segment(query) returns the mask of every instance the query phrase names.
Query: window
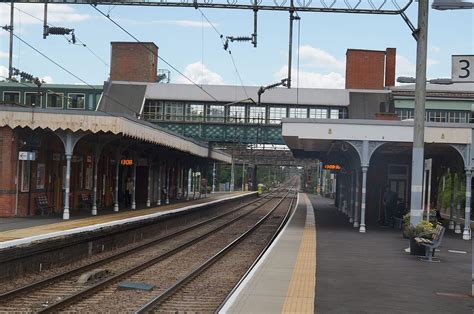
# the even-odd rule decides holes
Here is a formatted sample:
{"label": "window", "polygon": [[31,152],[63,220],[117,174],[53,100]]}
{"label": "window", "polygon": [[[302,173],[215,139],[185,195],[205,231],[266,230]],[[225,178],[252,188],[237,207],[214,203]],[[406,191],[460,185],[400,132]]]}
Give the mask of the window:
{"label": "window", "polygon": [[165,107],[165,118],[166,120],[175,121],[183,121],[184,117],[184,103],[178,102],[166,102],[164,103]]}
{"label": "window", "polygon": [[214,122],[224,122],[225,113],[224,112],[224,106],[222,105],[210,105],[208,106],[207,117],[207,121]]}
{"label": "window", "polygon": [[414,113],[413,109],[405,109],[401,108],[403,109],[396,109],[395,111],[398,115],[401,121],[402,120],[409,119],[413,119],[414,117]]}
{"label": "window", "polygon": [[339,116],[339,109],[331,109],[330,112],[330,119],[337,119],[341,118]]}
{"label": "window", "polygon": [[447,112],[447,122],[454,123],[468,123],[468,113],[466,112]]}
{"label": "window", "polygon": [[25,105],[30,106],[41,107],[42,103],[41,95],[40,97],[38,94],[39,93],[29,92],[25,92],[25,96],[24,99]]}
{"label": "window", "polygon": [[327,119],[328,117],[328,109],[324,108],[310,108],[309,117],[315,119]]}
{"label": "window", "polygon": [[245,107],[243,106],[230,106],[229,113],[229,122],[236,123],[244,123],[245,121]]}
{"label": "window", "polygon": [[161,101],[151,100],[147,100],[145,104],[144,111],[144,119],[150,121],[154,121],[161,120],[163,117],[163,102]]}
{"label": "window", "polygon": [[205,105],[201,104],[188,103],[187,105],[186,103],[186,121],[203,121],[204,115],[204,106]]}
{"label": "window", "polygon": [[286,108],[284,107],[270,107],[269,110],[269,123],[272,124],[279,124],[281,123],[281,119],[286,117]]}
{"label": "window", "polygon": [[249,114],[249,123],[265,123],[265,107],[250,107]]}
{"label": "window", "polygon": [[289,118],[307,118],[307,108],[303,107],[299,107],[297,108],[290,108],[289,111]]}
{"label": "window", "polygon": [[14,104],[19,104],[20,102],[20,92],[9,92],[5,91],[3,94],[3,100],[6,102]]}
{"label": "window", "polygon": [[68,96],[68,108],[71,109],[85,109],[85,94],[71,93],[69,93]]}
{"label": "window", "polygon": [[53,93],[48,93],[47,96],[47,108],[63,108],[63,98],[64,98],[63,94]]}

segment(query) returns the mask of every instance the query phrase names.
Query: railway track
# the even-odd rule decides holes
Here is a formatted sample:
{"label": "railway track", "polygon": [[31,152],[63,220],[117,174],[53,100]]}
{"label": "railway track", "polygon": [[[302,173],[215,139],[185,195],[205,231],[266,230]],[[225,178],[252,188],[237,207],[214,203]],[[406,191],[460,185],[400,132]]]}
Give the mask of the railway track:
{"label": "railway track", "polygon": [[[130,250],[113,255],[78,268],[0,295],[0,312],[52,312],[60,310],[69,304],[74,304],[81,300],[88,300],[89,296],[111,285],[124,278],[132,276],[157,263],[179,253],[192,245],[241,220],[266,204],[274,202],[275,195],[267,195],[267,196],[240,206],[228,212],[160,238],[149,241]],[[84,285],[77,284],[77,278],[86,271],[100,267],[108,270],[109,274],[102,278]],[[227,222],[220,222],[226,217]],[[279,194],[278,190],[273,194]]]}
{"label": "railway track", "polygon": [[[140,308],[135,312],[140,314],[149,312],[182,313],[190,312],[213,313],[218,309],[229,293],[238,282],[261,251],[262,245],[267,243],[261,239],[267,240],[274,237],[287,220],[291,212],[295,198],[293,196],[286,206],[281,206],[285,199],[281,199],[268,214],[263,217],[248,230],[220,251],[182,278]],[[278,209],[284,214],[284,218],[276,221],[269,219]],[[260,233],[255,232],[260,229]]]}

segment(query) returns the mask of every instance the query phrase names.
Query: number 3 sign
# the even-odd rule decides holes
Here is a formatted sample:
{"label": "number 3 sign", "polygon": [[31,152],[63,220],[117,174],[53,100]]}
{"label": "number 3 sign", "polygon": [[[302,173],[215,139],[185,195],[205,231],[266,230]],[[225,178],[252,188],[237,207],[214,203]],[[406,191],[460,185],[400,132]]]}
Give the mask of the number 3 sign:
{"label": "number 3 sign", "polygon": [[474,82],[474,55],[452,55],[452,82]]}

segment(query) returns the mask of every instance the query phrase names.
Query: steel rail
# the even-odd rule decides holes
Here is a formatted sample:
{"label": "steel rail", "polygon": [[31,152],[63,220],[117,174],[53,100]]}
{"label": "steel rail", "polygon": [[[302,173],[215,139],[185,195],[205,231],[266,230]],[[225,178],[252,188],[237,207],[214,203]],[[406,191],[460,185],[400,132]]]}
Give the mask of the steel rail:
{"label": "steel rail", "polygon": [[243,204],[232,210],[199,223],[194,224],[182,230],[177,231],[162,237],[148,241],[129,250],[123,251],[93,262],[74,269],[63,272],[45,279],[40,280],[16,289],[0,294],[0,305],[5,301],[24,293],[40,288],[67,277],[75,275],[78,273],[83,272],[109,262],[122,258],[139,251],[168,240],[176,236],[178,236],[191,231],[204,225],[229,215],[234,213],[248,206],[250,206],[259,201],[264,200],[273,193],[277,193],[282,187],[266,195],[262,198],[258,198],[250,202]]}
{"label": "steel rail", "polygon": [[[129,269],[110,277],[87,288],[71,295],[53,304],[38,311],[38,313],[51,313],[56,312],[67,306],[72,304],[84,298],[125,277],[130,276],[155,264],[169,257],[174,255],[188,247],[208,237],[218,231],[226,227],[248,215],[258,209],[260,207],[256,207],[248,212],[231,220],[196,238],[176,247],[175,248],[147,260],[138,265],[136,265]],[[267,201],[260,205],[261,206],[273,200],[276,196],[269,198]]]}
{"label": "steel rail", "polygon": [[[383,9],[384,6],[389,6],[386,0],[377,8],[371,0],[368,0],[363,3],[368,7],[360,8],[362,0],[357,4],[352,5],[345,3],[344,7],[334,7],[335,0],[333,4],[327,4],[321,0],[321,6],[310,6],[311,2],[304,3],[298,6],[294,6],[286,5],[287,1],[282,0],[280,4],[274,1],[275,5],[262,5],[260,1],[257,5],[253,4],[249,1],[248,4],[240,4],[238,0],[230,0],[220,3],[215,3],[211,0],[205,0],[199,3],[197,0],[191,1],[185,0],[178,2],[162,0],[148,1],[130,1],[84,0],[49,0],[48,3],[53,4],[76,4],[107,5],[119,6],[117,5],[160,7],[170,7],[201,8],[228,9],[248,10],[285,11],[312,12],[329,13],[344,13],[367,14],[392,15],[398,15],[403,13],[413,2],[413,0],[407,0],[405,5],[401,8],[395,0],[393,5],[394,9]],[[14,0],[13,3],[44,3],[44,0]],[[11,2],[11,0],[0,0],[0,2]]]}
{"label": "steel rail", "polygon": [[270,211],[255,224],[243,234],[233,241],[220,251],[172,285],[163,292],[151,300],[135,312],[137,314],[141,314],[149,312],[162,303],[166,300],[182,287],[212,265],[221,258],[238,244],[250,235],[254,231],[266,221],[270,216],[280,205],[286,198],[289,193],[291,192],[293,187],[291,187],[285,195]]}

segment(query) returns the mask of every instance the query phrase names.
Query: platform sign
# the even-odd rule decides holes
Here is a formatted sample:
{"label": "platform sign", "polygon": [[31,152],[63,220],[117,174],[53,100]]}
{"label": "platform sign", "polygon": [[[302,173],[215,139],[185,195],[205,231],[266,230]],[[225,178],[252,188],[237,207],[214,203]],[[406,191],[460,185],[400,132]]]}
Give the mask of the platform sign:
{"label": "platform sign", "polygon": [[36,160],[36,156],[35,152],[19,151],[19,155],[18,159],[28,161],[28,160],[32,161]]}
{"label": "platform sign", "polygon": [[474,82],[474,55],[452,55],[452,82]]}

